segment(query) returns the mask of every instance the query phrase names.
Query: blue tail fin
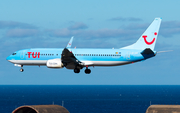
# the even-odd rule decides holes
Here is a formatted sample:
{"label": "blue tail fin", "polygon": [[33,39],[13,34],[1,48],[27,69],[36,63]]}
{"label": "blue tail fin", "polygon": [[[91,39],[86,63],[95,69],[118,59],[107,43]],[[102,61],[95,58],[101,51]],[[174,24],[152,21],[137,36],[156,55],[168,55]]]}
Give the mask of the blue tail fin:
{"label": "blue tail fin", "polygon": [[120,49],[132,49],[143,50],[147,48],[151,48],[149,49],[154,50],[154,48],[156,43],[157,37],[159,30],[161,22],[162,19],[160,18],[155,18],[153,22],[151,24],[141,36],[137,41],[137,42],[129,46],[127,46]]}

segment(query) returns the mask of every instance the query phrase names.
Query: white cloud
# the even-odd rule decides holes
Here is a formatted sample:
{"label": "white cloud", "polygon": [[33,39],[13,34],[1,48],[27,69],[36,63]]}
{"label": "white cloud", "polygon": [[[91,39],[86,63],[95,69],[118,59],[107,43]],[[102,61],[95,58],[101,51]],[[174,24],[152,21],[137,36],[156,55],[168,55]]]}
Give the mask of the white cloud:
{"label": "white cloud", "polygon": [[180,28],[180,21],[162,21],[162,23],[161,27],[164,28]]}
{"label": "white cloud", "polygon": [[147,23],[140,24],[134,23],[132,23],[128,25],[123,28],[128,29],[135,30],[140,29],[144,29],[143,30],[147,29],[147,27],[151,24]]}
{"label": "white cloud", "polygon": [[74,36],[82,38],[90,38],[88,37],[95,38],[105,38],[120,37],[127,37],[136,35],[140,32],[136,30],[132,30],[118,29],[109,29],[105,28],[107,29],[90,30],[72,30],[65,28],[64,29],[54,30],[49,30],[45,32],[49,32],[50,36],[57,37],[69,37]]}
{"label": "white cloud", "polygon": [[[41,30],[37,28],[33,29],[34,28],[29,29],[25,28],[9,28],[3,31],[3,32],[6,32],[1,34],[3,35],[2,37],[15,37],[21,39],[19,38],[29,37],[33,38],[34,37],[41,37],[41,40],[46,40],[51,38],[51,39],[55,40],[60,38],[64,38],[74,36],[80,39],[89,39],[94,40],[99,39],[101,40],[105,38],[110,39],[112,38],[116,40],[129,41],[133,41],[137,39],[147,28],[150,24],[151,23],[139,23],[141,24],[133,23],[129,24],[120,28],[114,29],[105,28],[97,29],[91,29],[87,27],[87,25],[82,22],[78,22],[80,23],[74,23],[73,25],[60,29],[41,29]],[[164,21],[166,22],[162,22],[159,35],[161,35],[165,37],[170,37],[174,35],[179,35],[180,33],[180,22],[178,21]],[[5,41],[6,38],[4,38]]]}
{"label": "white cloud", "polygon": [[1,29],[6,28],[36,28],[38,27],[25,23],[18,22],[12,21],[0,21],[0,27]]}
{"label": "white cloud", "polygon": [[78,22],[68,27],[69,29],[74,30],[81,29],[85,29],[89,27],[85,24],[81,22]]}
{"label": "white cloud", "polygon": [[167,38],[172,36],[175,35],[180,34],[180,22],[178,21],[164,21],[166,22],[162,22],[162,24],[160,30],[162,36],[167,37]]}
{"label": "white cloud", "polygon": [[40,32],[36,29],[11,29],[7,31],[6,34],[7,37],[23,37],[34,36],[38,34]]}
{"label": "white cloud", "polygon": [[126,18],[122,17],[115,17],[108,20],[113,21],[142,21],[142,19],[141,18],[129,17]]}

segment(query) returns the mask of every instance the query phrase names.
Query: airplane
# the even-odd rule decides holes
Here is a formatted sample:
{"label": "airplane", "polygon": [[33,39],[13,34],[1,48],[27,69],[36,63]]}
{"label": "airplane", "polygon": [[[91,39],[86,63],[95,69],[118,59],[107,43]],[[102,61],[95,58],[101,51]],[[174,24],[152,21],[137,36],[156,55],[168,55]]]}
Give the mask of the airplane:
{"label": "airplane", "polygon": [[101,66],[116,66],[134,63],[136,62],[143,61],[149,58],[154,57],[157,53],[154,49],[157,39],[157,37],[162,19],[160,18],[155,18],[154,20],[141,36],[134,44],[118,49],[94,49],[80,48],[82,49],[75,48],[71,48],[73,40],[73,36],[65,48],[43,48],[25,49],[14,52],[14,53],[6,58],[7,60],[15,65],[21,67],[20,71],[22,72],[24,71],[23,66],[26,65],[46,66],[49,68],[65,68],[74,70],[74,73],[79,73],[81,69],[86,68],[85,71],[86,75],[91,73],[91,71],[88,67]]}

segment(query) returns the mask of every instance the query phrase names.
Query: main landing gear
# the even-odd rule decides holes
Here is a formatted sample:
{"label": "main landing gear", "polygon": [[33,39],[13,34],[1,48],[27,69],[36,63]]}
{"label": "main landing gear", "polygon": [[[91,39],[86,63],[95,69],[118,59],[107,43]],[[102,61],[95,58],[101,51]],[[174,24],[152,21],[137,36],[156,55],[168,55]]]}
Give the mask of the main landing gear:
{"label": "main landing gear", "polygon": [[80,71],[80,69],[76,68],[74,69],[74,73],[79,73]]}
{"label": "main landing gear", "polygon": [[91,72],[90,68],[89,70],[87,65],[85,71],[86,74],[90,74]]}
{"label": "main landing gear", "polygon": [[22,64],[21,67],[20,72],[23,72],[24,71],[23,66]]}
{"label": "main landing gear", "polygon": [[[90,74],[91,72],[90,68],[89,70],[87,65],[85,71],[86,74]],[[80,71],[80,69],[79,68],[75,68],[74,71],[74,73],[79,73]]]}

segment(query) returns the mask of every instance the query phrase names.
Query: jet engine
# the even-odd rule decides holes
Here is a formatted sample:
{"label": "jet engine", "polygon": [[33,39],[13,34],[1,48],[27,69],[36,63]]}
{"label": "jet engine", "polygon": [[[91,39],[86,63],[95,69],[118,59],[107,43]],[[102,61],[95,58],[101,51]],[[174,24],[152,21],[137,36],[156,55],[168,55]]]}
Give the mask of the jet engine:
{"label": "jet engine", "polygon": [[46,64],[47,67],[50,68],[63,68],[64,67],[62,61],[61,63],[61,59],[50,59],[52,60],[48,60]]}

